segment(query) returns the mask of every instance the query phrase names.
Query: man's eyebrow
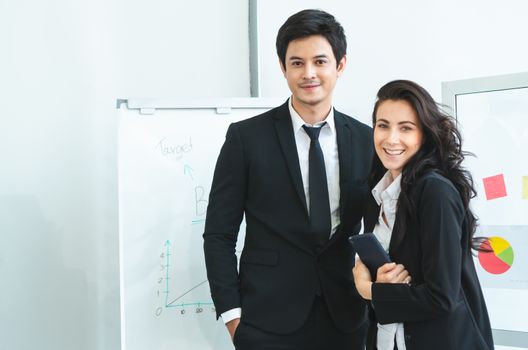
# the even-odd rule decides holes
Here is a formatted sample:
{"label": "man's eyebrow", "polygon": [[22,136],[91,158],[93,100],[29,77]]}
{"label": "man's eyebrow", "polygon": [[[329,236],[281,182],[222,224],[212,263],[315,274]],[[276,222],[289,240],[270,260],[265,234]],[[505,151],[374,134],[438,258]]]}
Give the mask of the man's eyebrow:
{"label": "man's eyebrow", "polygon": [[[320,54],[313,57],[313,59],[315,59],[328,58],[329,56],[325,54]],[[296,56],[292,56],[287,59],[289,60],[303,60],[303,58]]]}

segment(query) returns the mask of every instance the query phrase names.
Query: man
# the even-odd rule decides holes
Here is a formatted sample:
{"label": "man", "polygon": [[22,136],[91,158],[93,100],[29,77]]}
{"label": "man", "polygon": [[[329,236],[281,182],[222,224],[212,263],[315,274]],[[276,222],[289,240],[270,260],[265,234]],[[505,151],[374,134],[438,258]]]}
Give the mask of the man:
{"label": "man", "polygon": [[[276,44],[281,68],[292,94],[286,103],[261,115],[231,125],[217,162],[208,206],[204,237],[204,247],[208,277],[218,317],[222,317],[237,349],[342,349],[351,350],[364,348],[366,328],[366,306],[354,288],[351,272],[354,262],[354,255],[347,241],[347,237],[360,231],[363,208],[369,193],[366,181],[372,155],[372,132],[369,127],[333,109],[332,92],[346,65],[346,40],[343,29],[333,16],[320,10],[304,10],[290,17],[279,30]],[[244,213],[247,225],[245,241],[238,272],[235,249],[239,227]]]}

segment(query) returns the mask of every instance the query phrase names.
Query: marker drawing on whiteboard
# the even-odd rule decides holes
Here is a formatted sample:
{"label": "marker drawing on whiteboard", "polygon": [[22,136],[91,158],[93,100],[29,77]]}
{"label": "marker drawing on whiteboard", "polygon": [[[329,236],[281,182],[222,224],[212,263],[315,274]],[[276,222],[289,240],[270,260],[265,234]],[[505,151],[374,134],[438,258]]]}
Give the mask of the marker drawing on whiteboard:
{"label": "marker drawing on whiteboard", "polygon": [[193,173],[194,169],[193,169],[187,164],[185,164],[184,167],[184,175],[186,175],[190,177],[192,181],[193,179],[194,181]]}
{"label": "marker drawing on whiteboard", "polygon": [[206,214],[208,201],[206,197],[205,189],[201,186],[197,186],[196,188],[195,186],[195,210],[196,216],[202,216]]}
{"label": "marker drawing on whiteboard", "polygon": [[188,143],[178,144],[174,144],[167,140],[167,137],[165,137],[156,144],[155,149],[159,149],[162,156],[169,157],[173,157],[177,160],[180,160],[183,156],[183,155],[191,152],[193,147],[192,146],[192,139],[190,136]]}
{"label": "marker drawing on whiteboard", "polygon": [[[206,280],[201,282],[195,286],[191,288],[187,291],[182,294],[170,302],[167,303],[166,306],[169,307],[173,305],[174,303],[182,298],[186,295],[202,285],[208,282],[208,280]],[[209,304],[207,303],[194,303],[190,304],[186,304],[178,305],[176,306],[188,305],[205,304]]]}
{"label": "marker drawing on whiteboard", "polygon": [[[162,293],[164,296],[164,303],[155,309],[155,314],[158,318],[162,313],[164,308],[179,308],[180,314],[184,316],[187,312],[185,308],[193,307],[194,313],[199,314],[205,312],[203,307],[207,306],[213,314],[215,311],[214,305],[210,300],[208,301],[178,302],[184,297],[201,286],[206,285],[207,287],[207,279],[191,287],[186,291],[182,293],[171,301],[169,299],[171,284],[169,282],[172,278],[170,277],[169,272],[171,266],[170,261],[172,255],[171,250],[172,243],[167,239],[164,244],[164,248],[159,257],[161,258],[163,268],[161,272],[164,274],[157,279],[158,288],[157,295],[158,298],[162,298]],[[165,290],[160,291],[161,287]]]}

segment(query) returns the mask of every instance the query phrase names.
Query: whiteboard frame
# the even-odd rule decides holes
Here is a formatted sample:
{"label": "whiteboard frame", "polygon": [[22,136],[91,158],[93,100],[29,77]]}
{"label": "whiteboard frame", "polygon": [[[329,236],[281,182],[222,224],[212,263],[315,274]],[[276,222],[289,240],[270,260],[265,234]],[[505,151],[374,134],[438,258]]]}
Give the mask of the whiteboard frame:
{"label": "whiteboard frame", "polygon": [[[442,101],[443,105],[449,108],[449,111],[456,120],[457,118],[457,96],[470,94],[483,93],[497,91],[510,90],[522,88],[528,88],[528,72],[521,72],[521,73],[502,75],[461,80],[444,82],[442,84]],[[505,330],[493,329],[494,344],[499,345],[528,348],[528,332],[513,331]]]}
{"label": "whiteboard frame", "polygon": [[229,114],[232,109],[271,108],[277,107],[285,103],[287,98],[267,98],[245,97],[239,98],[217,98],[181,99],[159,98],[141,98],[117,99],[115,108],[120,109],[124,103],[128,109],[139,109],[141,114],[154,114],[156,110],[161,109],[216,109],[217,114]]}
{"label": "whiteboard frame", "polygon": [[462,80],[450,81],[442,83],[442,103],[451,109],[453,117],[457,118],[456,112],[457,96],[462,95],[515,89],[524,88],[528,88],[528,72],[524,72],[520,73],[486,77]]}

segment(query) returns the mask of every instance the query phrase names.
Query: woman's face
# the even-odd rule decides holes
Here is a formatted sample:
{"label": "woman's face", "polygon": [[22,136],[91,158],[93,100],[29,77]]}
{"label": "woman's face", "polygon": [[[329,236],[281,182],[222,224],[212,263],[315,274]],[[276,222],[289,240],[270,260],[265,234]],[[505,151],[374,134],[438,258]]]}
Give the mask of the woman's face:
{"label": "woman's face", "polygon": [[403,168],[414,154],[420,149],[423,139],[423,134],[421,125],[416,112],[408,102],[404,100],[386,100],[378,106],[374,128],[374,144],[376,152],[384,167],[390,171],[393,179],[401,173]]}

